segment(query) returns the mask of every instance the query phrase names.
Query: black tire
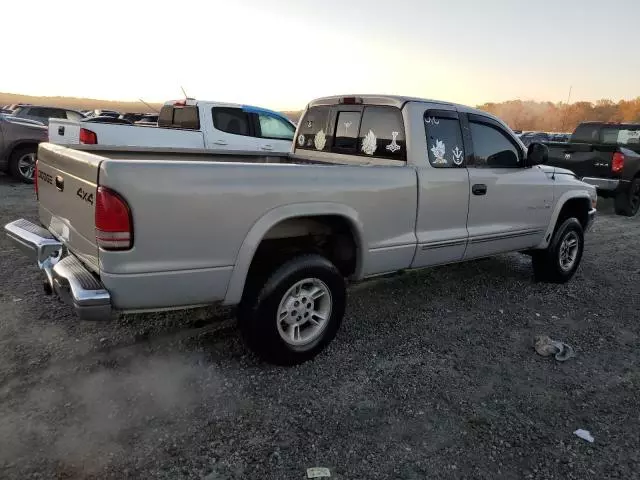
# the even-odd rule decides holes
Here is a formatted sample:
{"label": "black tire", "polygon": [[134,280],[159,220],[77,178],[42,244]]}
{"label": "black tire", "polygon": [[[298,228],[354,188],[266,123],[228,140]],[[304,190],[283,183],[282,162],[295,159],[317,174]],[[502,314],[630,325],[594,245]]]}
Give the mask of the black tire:
{"label": "black tire", "polygon": [[[279,365],[293,365],[302,363],[311,359],[324,349],[334,338],[343,319],[346,303],[346,287],[344,279],[336,267],[324,257],[314,254],[296,256],[275,268],[265,282],[263,276],[255,275],[245,289],[242,301],[238,309],[239,326],[246,343],[253,351],[266,361]],[[293,345],[283,339],[279,329],[287,330],[294,327],[285,320],[278,321],[277,316],[280,303],[292,287],[305,279],[316,279],[329,290],[327,297],[330,304],[330,313],[316,337],[302,345]],[[300,337],[303,325],[310,325],[306,328],[315,328],[315,325],[303,324],[297,329]],[[312,307],[316,307],[315,300]]]}
{"label": "black tire", "polygon": [[615,197],[614,204],[615,213],[618,215],[630,217],[635,216],[638,212],[640,208],[640,178],[636,177],[632,181],[627,191],[619,194]]}
{"label": "black tire", "polygon": [[[34,183],[35,163],[35,157],[37,153],[37,145],[27,146],[18,148],[12,152],[9,161],[9,173],[16,179],[26,183]],[[29,155],[33,155],[33,162],[34,162],[31,176],[26,175],[21,164],[21,159]]]}
{"label": "black tire", "polygon": [[[566,283],[573,277],[580,264],[584,249],[584,233],[582,225],[577,219],[572,217],[565,220],[556,230],[547,249],[533,252],[532,258],[532,262],[535,278],[539,281],[544,281],[552,283]],[[566,250],[567,246],[564,242],[574,239],[577,241],[575,257],[572,263],[565,262],[564,265],[561,257]]]}

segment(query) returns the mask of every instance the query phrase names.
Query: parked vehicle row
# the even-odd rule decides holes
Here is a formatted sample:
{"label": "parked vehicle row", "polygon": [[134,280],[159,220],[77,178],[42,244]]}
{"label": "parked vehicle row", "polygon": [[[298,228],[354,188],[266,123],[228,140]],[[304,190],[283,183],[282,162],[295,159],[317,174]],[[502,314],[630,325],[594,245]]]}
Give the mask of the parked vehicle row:
{"label": "parked vehicle row", "polygon": [[178,101],[171,101],[164,104],[158,118],[158,128],[150,128],[140,125],[121,125],[110,123],[87,124],[90,120],[80,122],[65,120],[52,120],[49,126],[49,140],[54,143],[69,145],[90,144],[120,147],[158,147],[185,148],[205,150],[234,150],[257,151],[286,153],[290,151],[295,129],[293,123],[280,113],[260,108],[233,104],[186,99]]}
{"label": "parked vehicle row", "polygon": [[[41,227],[22,218],[4,226],[9,237],[38,263],[45,275],[45,289],[68,302],[82,319],[110,319],[114,311],[150,311],[219,303],[238,306],[239,325],[248,344],[266,360],[280,364],[295,364],[309,359],[325,348],[338,331],[346,306],[346,283],[403,270],[457,262],[517,250],[531,255],[534,274],[540,280],[565,283],[574,275],[583,255],[584,237],[595,215],[596,189],[565,169],[546,165],[547,146],[535,143],[526,148],[502,121],[482,111],[450,103],[393,96],[327,97],[310,102],[296,131],[291,154],[275,153],[276,145],[258,152],[177,150],[173,148],[121,148],[102,145],[76,145],[72,148],[46,143],[39,145],[37,187]],[[260,109],[198,102],[165,104],[158,120],[166,127],[177,127],[176,141],[185,143],[189,135],[206,146],[221,138],[230,149],[237,137],[255,138],[259,145],[293,136],[292,127],[275,114]],[[165,136],[172,128],[157,128]],[[218,137],[216,131],[231,135]]]}

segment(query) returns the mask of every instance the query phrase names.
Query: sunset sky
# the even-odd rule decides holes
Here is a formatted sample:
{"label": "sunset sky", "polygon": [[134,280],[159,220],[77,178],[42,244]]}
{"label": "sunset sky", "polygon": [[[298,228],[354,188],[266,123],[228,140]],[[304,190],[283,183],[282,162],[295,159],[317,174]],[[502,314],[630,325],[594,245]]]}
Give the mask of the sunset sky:
{"label": "sunset sky", "polygon": [[640,97],[640,59],[636,41],[640,11],[639,0],[558,0],[552,1],[474,0],[236,0],[230,1],[62,0],[4,0],[2,5],[0,75],[0,91],[38,95],[80,96],[105,99],[161,101],[182,96],[180,85],[192,96],[202,99],[254,104],[279,109],[300,109],[312,98],[337,93],[391,93],[449,100],[471,105],[517,98],[537,100],[566,101],[569,86],[573,86],[572,100],[622,99]]}

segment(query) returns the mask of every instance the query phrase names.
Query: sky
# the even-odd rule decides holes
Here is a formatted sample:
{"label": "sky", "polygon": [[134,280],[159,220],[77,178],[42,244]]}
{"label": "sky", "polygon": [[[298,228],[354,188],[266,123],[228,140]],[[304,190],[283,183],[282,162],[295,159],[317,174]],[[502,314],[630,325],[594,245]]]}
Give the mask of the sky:
{"label": "sky", "polygon": [[182,97],[182,86],[189,96],[200,99],[251,104],[283,110],[302,109],[311,99],[327,95],[355,93],[375,93],[409,95],[473,105],[512,99],[564,102],[572,86],[571,100],[628,99],[640,96],[640,56],[636,47],[640,0],[391,0],[199,0],[3,0],[0,27],[0,91],[33,95],[86,97],[113,100],[161,101]]}

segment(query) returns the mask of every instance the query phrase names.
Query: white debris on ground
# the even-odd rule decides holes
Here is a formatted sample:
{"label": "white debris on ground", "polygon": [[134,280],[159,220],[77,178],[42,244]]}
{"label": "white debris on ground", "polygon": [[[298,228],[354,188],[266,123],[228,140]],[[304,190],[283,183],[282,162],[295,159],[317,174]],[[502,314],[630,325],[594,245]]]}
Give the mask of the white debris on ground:
{"label": "white debris on ground", "polygon": [[590,433],[588,430],[579,429],[573,432],[573,433],[580,438],[590,443],[594,443],[594,438]]}

